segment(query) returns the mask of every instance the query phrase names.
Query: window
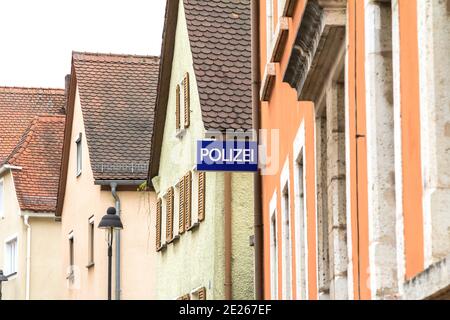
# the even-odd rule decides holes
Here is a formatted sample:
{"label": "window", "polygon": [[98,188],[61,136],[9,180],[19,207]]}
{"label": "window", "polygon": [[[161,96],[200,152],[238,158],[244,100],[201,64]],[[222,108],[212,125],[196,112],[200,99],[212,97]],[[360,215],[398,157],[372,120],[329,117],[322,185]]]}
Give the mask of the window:
{"label": "window", "polygon": [[271,299],[274,300],[278,299],[278,259],[277,222],[277,213],[276,209],[277,203],[277,195],[275,192],[270,203],[270,210],[271,214],[270,221],[270,269],[271,291]]}
{"label": "window", "polygon": [[180,85],[177,85],[176,90],[176,130],[179,131],[181,127],[181,112],[180,108],[181,106],[180,102],[181,100],[180,93],[181,95],[180,89]]}
{"label": "window", "polygon": [[166,202],[166,241],[169,243],[173,241],[173,228],[174,222],[173,224],[174,216],[174,189],[172,186],[168,191],[165,198]]}
{"label": "window", "polygon": [[277,5],[278,17],[283,17],[284,15],[285,8],[286,4],[286,0],[277,0]]}
{"label": "window", "polygon": [[283,268],[284,266],[283,275],[283,299],[290,300],[292,296],[291,293],[291,281],[292,277],[291,270],[292,259],[291,250],[291,234],[290,215],[289,192],[289,186],[288,181],[283,189],[282,198],[282,205],[283,231],[282,245],[283,257]]}
{"label": "window", "polygon": [[[306,223],[307,219],[306,215],[305,194],[305,185],[304,154],[303,149],[301,149],[295,162],[296,170],[294,177],[295,177],[295,232],[296,254],[296,286],[297,298],[303,300],[308,300],[307,281],[307,263],[308,259],[307,252],[307,232]],[[302,132],[304,136],[304,126]]]}
{"label": "window", "polygon": [[0,217],[3,217],[5,213],[5,209],[4,192],[4,183],[2,179],[0,179]]}
{"label": "window", "polygon": [[177,191],[178,189],[178,232],[181,236],[185,231],[185,208],[184,204],[185,194],[185,188],[184,177],[183,177],[178,184]]}
{"label": "window", "polygon": [[80,133],[78,138],[76,141],[76,148],[77,172],[77,176],[80,176],[82,171],[82,134]]}
{"label": "window", "polygon": [[272,214],[270,228],[270,249],[271,255],[270,253],[271,263],[271,290],[272,300],[276,300],[278,297],[278,260],[277,231],[276,214],[276,210]]}
{"label": "window", "polygon": [[67,278],[70,282],[74,282],[74,240],[73,233],[70,233],[69,236],[69,274]]}
{"label": "window", "polygon": [[194,228],[199,225],[197,223],[193,223],[192,216],[192,173],[189,171],[185,176],[184,180],[185,186],[185,197],[184,201],[185,211],[185,228],[188,232]]}
{"label": "window", "polygon": [[88,233],[89,231],[88,240],[89,245],[88,252],[88,267],[90,267],[94,265],[94,237],[95,233],[94,216],[93,216],[89,219],[88,228],[89,228]]}
{"label": "window", "polygon": [[206,288],[204,287],[202,287],[192,291],[190,296],[190,300],[206,300]]}
{"label": "window", "polygon": [[18,241],[17,237],[15,237],[8,240],[6,241],[5,246],[5,262],[4,271],[6,276],[11,276],[17,274],[18,265],[17,261],[18,253]]}
{"label": "window", "polygon": [[271,59],[270,58],[270,51],[272,46],[272,42],[274,30],[273,11],[273,1],[275,0],[266,0],[266,26],[267,24],[266,32],[266,36],[267,56],[267,60]]}
{"label": "window", "polygon": [[205,219],[205,213],[206,209],[205,204],[206,196],[206,173],[204,172],[199,172],[197,177],[198,181],[197,190],[197,194],[198,214],[198,220],[200,221],[204,221]]}
{"label": "window", "polygon": [[184,105],[184,128],[188,128],[190,125],[190,86],[189,73],[186,73],[183,80],[183,95],[184,101],[183,99]]}
{"label": "window", "polygon": [[155,243],[156,247],[156,251],[160,251],[161,249],[161,239],[162,219],[162,200],[160,197],[157,201],[156,208],[156,230],[155,234],[156,238]]}
{"label": "window", "polygon": [[180,84],[177,85],[176,90],[176,128],[178,137],[182,137],[184,130],[190,126],[190,84],[189,73],[186,73],[183,78]]}

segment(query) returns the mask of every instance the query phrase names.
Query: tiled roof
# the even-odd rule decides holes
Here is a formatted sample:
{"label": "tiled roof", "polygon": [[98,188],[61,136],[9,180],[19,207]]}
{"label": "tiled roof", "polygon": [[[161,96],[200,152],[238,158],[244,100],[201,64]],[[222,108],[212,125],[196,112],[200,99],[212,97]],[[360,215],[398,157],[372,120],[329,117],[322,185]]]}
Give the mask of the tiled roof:
{"label": "tiled roof", "polygon": [[13,175],[16,192],[21,210],[28,210],[38,212],[56,212],[56,205],[60,174],[62,152],[65,120],[65,116],[61,115],[49,115],[47,116],[36,116],[20,139],[19,143],[5,161],[5,163],[22,168],[19,170],[13,169]]}
{"label": "tiled roof", "polygon": [[251,11],[250,0],[212,0],[208,1],[196,0],[184,0],[184,5],[189,37],[194,63],[194,68],[197,81],[205,128],[218,130],[235,129],[250,129],[252,125],[251,90]]}
{"label": "tiled roof", "polygon": [[35,116],[43,114],[64,114],[65,99],[64,89],[21,88],[13,87],[0,87],[0,163],[4,161],[7,156],[11,153],[18,143],[23,133]]}
{"label": "tiled roof", "polygon": [[79,92],[90,158],[95,180],[135,180],[146,179],[148,167],[154,117],[154,108],[157,92],[159,61],[159,57],[104,54],[81,53],[73,52],[73,64]]}

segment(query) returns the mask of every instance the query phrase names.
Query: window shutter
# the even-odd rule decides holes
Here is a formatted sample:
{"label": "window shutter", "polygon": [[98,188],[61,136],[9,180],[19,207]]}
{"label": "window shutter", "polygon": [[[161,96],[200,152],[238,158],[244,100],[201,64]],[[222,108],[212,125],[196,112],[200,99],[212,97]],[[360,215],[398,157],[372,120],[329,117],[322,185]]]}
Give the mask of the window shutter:
{"label": "window shutter", "polygon": [[188,172],[185,176],[185,203],[184,201],[185,207],[185,229],[187,230],[191,227],[192,223],[191,206],[191,199],[192,181],[191,172]]}
{"label": "window shutter", "polygon": [[190,300],[190,295],[188,294],[186,294],[182,296],[177,299],[178,300]]}
{"label": "window shutter", "polygon": [[172,187],[168,190],[167,197],[167,207],[166,211],[167,215],[166,224],[166,237],[167,241],[169,241],[173,240],[173,203],[174,199],[173,192],[173,187]]}
{"label": "window shutter", "polygon": [[179,234],[183,234],[185,230],[185,209],[184,204],[185,200],[185,179],[184,177],[180,180],[179,185]]}
{"label": "window shutter", "polygon": [[156,209],[156,249],[158,252],[161,248],[161,219],[162,203],[161,199],[158,199]]}
{"label": "window shutter", "polygon": [[206,289],[207,288],[203,287],[199,289],[197,293],[199,301],[200,300],[206,300]]}
{"label": "window shutter", "polygon": [[190,88],[189,73],[186,73],[184,80],[184,127],[187,128],[190,126]]}
{"label": "window shutter", "polygon": [[177,85],[176,90],[176,129],[179,130],[181,125],[180,112],[180,85]]}
{"label": "window shutter", "polygon": [[205,195],[206,191],[205,187],[206,179],[206,173],[204,172],[199,172],[198,179],[198,220],[200,221],[204,221],[205,217]]}

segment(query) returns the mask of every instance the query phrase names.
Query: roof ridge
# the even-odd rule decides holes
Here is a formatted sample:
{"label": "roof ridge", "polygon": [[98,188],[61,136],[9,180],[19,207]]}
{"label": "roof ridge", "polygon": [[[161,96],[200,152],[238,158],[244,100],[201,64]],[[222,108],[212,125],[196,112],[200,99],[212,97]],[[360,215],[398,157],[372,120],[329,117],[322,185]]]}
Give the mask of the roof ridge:
{"label": "roof ridge", "polygon": [[29,125],[24,132],[17,145],[12,151],[9,156],[5,159],[4,163],[6,163],[13,164],[26,148],[32,139],[34,131],[34,129],[39,119],[39,116],[34,116],[32,121],[31,121]]}
{"label": "roof ridge", "polygon": [[65,89],[61,88],[57,88],[37,87],[29,87],[9,86],[0,86],[0,93],[38,93],[38,91],[47,91],[54,92],[54,94],[64,94],[65,90]]}
{"label": "roof ridge", "polygon": [[155,59],[159,59],[160,57],[156,55],[149,55],[129,54],[109,53],[92,52],[88,52],[72,51],[72,57],[77,56],[75,55],[83,56],[96,57],[100,58],[104,57],[119,58],[136,58]]}

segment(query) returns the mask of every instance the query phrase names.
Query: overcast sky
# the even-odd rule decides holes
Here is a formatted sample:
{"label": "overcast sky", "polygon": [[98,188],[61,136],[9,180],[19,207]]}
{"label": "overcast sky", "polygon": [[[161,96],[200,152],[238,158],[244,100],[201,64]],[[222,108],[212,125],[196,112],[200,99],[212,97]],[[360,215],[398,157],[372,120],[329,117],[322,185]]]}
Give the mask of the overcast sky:
{"label": "overcast sky", "polygon": [[71,50],[92,52],[160,55],[162,33],[165,5],[166,0],[5,0],[0,0],[0,86],[64,87],[64,76],[70,72]]}

